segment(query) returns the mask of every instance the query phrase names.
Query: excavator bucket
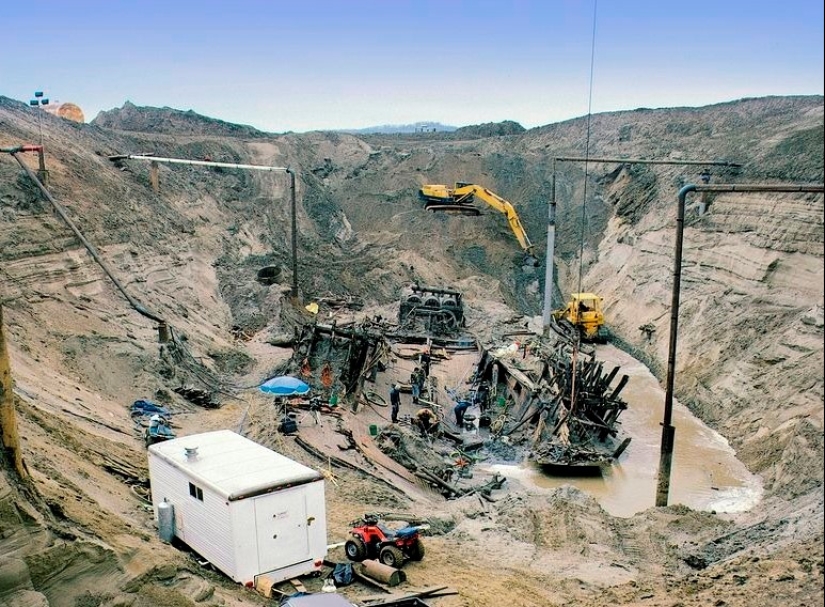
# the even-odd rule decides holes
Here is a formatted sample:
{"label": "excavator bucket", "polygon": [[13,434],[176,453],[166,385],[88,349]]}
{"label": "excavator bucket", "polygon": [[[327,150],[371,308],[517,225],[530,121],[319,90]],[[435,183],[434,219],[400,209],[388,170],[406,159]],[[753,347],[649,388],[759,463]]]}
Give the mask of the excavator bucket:
{"label": "excavator bucket", "polygon": [[536,268],[540,266],[540,260],[533,255],[529,253],[525,253],[523,257],[522,264],[523,266]]}

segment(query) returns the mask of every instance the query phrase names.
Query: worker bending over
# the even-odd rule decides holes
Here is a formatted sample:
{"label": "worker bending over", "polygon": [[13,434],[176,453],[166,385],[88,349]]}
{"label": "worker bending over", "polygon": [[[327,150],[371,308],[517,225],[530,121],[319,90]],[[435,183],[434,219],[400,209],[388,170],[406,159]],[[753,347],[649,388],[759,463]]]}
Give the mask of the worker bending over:
{"label": "worker bending over", "polygon": [[425,407],[418,410],[415,417],[417,426],[421,432],[422,436],[431,436],[435,434],[439,423],[437,414],[428,407]]}

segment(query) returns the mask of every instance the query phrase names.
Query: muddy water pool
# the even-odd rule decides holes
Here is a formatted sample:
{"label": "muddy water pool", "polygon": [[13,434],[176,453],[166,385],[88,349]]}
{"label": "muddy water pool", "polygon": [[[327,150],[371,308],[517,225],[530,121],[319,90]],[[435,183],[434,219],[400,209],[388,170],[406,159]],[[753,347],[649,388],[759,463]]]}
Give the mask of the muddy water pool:
{"label": "muddy water pool", "polygon": [[[582,477],[551,477],[530,462],[520,465],[488,465],[486,469],[499,472],[516,484],[532,490],[551,490],[564,485],[573,485],[595,497],[606,511],[616,516],[628,517],[655,505],[665,391],[646,366],[614,346],[606,345],[597,347],[597,357],[608,371],[617,365],[621,368],[614,383],[625,373],[630,378],[620,397],[629,405],[620,418],[623,435],[632,437],[632,441],[616,463],[604,470],[600,476]],[[683,504],[700,511],[737,512],[751,510],[759,501],[763,492],[760,479],[748,471],[736,457],[736,453],[721,435],[705,425],[684,406],[674,400],[672,422],[675,428],[675,442],[670,483],[669,504]]]}

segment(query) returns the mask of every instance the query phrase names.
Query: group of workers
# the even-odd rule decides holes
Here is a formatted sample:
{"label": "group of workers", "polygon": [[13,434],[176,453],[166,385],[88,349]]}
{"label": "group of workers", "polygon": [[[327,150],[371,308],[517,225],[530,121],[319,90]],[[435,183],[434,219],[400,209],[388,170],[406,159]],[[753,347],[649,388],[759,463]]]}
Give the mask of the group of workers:
{"label": "group of workers", "polygon": [[[418,364],[410,375],[410,384],[412,396],[412,405],[417,406],[420,401],[420,397],[430,373],[431,361],[430,350],[426,349],[419,355]],[[424,436],[433,435],[437,430],[439,421],[438,416],[430,407],[424,406],[416,411],[413,422]],[[391,423],[397,423],[401,402],[401,391],[399,383],[393,383],[390,390]]]}
{"label": "group of workers", "polygon": [[[438,416],[430,407],[424,406],[417,410],[413,421],[424,436],[432,435],[437,430],[438,422]],[[391,423],[398,423],[398,418],[401,402],[400,392],[401,393],[399,384],[395,383],[391,386],[390,393],[391,419]],[[414,390],[413,395],[413,404],[418,404],[418,399]]]}
{"label": "group of workers", "polygon": [[[414,369],[410,377],[410,383],[413,407],[419,405],[423,388],[429,375],[430,367],[430,355],[426,349],[419,358],[419,363]],[[481,381],[471,400],[459,400],[453,409],[455,421],[459,429],[463,427],[465,414],[468,408],[476,404],[483,413],[489,394],[489,384],[485,381]],[[423,436],[430,436],[437,432],[439,424],[438,414],[429,406],[425,405],[417,410],[411,421],[419,430]],[[391,422],[397,424],[401,403],[401,389],[399,383],[392,383],[390,390]]]}
{"label": "group of workers", "polygon": [[410,377],[410,381],[412,396],[412,404],[417,405],[427,379],[430,373],[431,358],[428,349],[422,352],[419,357],[419,365],[415,367]]}

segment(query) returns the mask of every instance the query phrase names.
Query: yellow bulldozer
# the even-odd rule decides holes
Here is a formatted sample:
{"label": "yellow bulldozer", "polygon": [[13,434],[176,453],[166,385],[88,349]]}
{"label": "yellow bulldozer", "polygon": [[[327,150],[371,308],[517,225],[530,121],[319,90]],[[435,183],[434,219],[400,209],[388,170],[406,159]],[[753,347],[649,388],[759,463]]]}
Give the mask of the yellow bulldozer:
{"label": "yellow bulldozer", "polygon": [[578,331],[582,341],[594,343],[606,343],[608,335],[604,322],[604,315],[602,309],[603,298],[593,293],[584,292],[582,293],[573,293],[565,308],[553,311],[552,315],[557,323],[565,324]]}

